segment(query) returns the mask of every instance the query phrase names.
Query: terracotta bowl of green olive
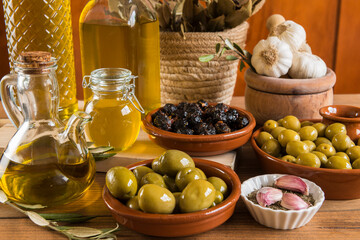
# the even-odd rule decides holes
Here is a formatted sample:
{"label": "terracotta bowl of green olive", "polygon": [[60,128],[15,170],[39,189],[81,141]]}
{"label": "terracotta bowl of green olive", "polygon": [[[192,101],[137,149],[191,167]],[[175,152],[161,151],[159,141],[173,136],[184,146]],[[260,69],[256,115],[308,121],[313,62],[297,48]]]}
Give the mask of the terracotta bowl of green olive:
{"label": "terracotta bowl of green olive", "polygon": [[[284,161],[278,158],[272,156],[264,152],[257,144],[255,140],[263,129],[261,128],[254,132],[250,140],[252,146],[263,169],[267,173],[272,173],[296,175],[300,177],[305,178],[317,184],[324,191],[326,200],[341,200],[356,199],[360,198],[360,188],[355,186],[360,186],[360,169],[338,169],[318,168],[310,167]],[[318,122],[321,120],[312,120],[306,119],[313,122]]]}
{"label": "terracotta bowl of green olive", "polygon": [[228,133],[209,135],[189,135],[166,131],[154,126],[152,123],[152,115],[160,109],[160,108],[154,110],[148,113],[143,120],[143,129],[149,136],[150,140],[162,147],[168,149],[175,149],[183,151],[192,156],[209,156],[221,154],[238,148],[248,142],[251,136],[252,132],[256,125],[255,119],[251,113],[243,109],[232,106],[229,107],[238,111],[239,115],[246,117],[249,122],[244,128]]}
{"label": "terracotta bowl of green olive", "polygon": [[[190,213],[160,214],[146,213],[128,208],[127,206],[116,198],[112,196],[108,189],[104,186],[102,198],[109,209],[112,215],[118,223],[128,228],[140,233],[153,236],[166,237],[176,237],[192,235],[208,231],[222,224],[231,217],[234,212],[236,203],[240,196],[241,188],[241,184],[237,175],[233,170],[226,166],[215,162],[201,159],[193,159],[195,163],[196,167],[200,168],[208,177],[213,176],[219,177],[225,181],[228,187],[230,193],[225,200],[218,205],[205,210]],[[139,166],[146,166],[150,167],[152,160],[146,160],[127,166],[131,171]]]}

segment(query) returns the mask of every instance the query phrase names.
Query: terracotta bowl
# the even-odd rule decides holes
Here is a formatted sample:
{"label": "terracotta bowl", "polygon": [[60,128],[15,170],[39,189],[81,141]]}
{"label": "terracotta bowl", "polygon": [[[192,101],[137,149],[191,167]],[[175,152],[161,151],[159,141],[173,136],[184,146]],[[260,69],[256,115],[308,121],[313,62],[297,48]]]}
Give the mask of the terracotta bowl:
{"label": "terracotta bowl", "polygon": [[[263,129],[261,128],[254,132],[251,138],[251,144],[259,160],[263,169],[267,173],[274,173],[296,175],[307,179],[317,184],[324,191],[326,199],[336,200],[355,199],[360,198],[360,188],[354,187],[355,186],[360,186],[360,169],[352,169],[344,170],[338,169],[316,168],[290,163],[274,157],[262,151],[256,143],[255,139]],[[310,121],[316,122],[319,120],[311,120]]]}
{"label": "terracotta bowl", "polygon": [[[134,210],[127,207],[117,199],[113,197],[105,186],[103,190],[103,199],[105,203],[110,210],[113,217],[121,224],[137,232],[154,236],[170,237],[185,236],[195,234],[207,231],[216,227],[224,223],[227,219],[231,217],[234,211],[236,203],[240,197],[241,187],[240,181],[236,173],[230,168],[215,162],[199,159],[194,159],[196,167],[202,169],[207,176],[215,176],[219,177],[225,181],[231,191],[228,197],[223,202],[216,206],[209,209],[191,213],[175,214],[152,214]],[[139,166],[151,166],[152,159],[126,166],[131,170]]]}
{"label": "terracotta bowl", "polygon": [[287,115],[293,115],[301,119],[309,118],[310,119],[316,119],[320,118],[319,111],[320,107],[333,104],[333,87],[336,81],[336,75],[329,67],[327,73],[324,77],[318,78],[306,79],[275,78],[257,74],[250,69],[247,70],[244,77],[246,83],[245,94],[245,105],[246,110],[252,113],[256,120],[257,124],[262,125],[267,119],[279,119]]}
{"label": "terracotta bowl", "polygon": [[319,112],[320,114],[323,118],[322,122],[325,124],[329,125],[333,123],[338,122],[342,123],[346,126],[347,134],[352,140],[356,142],[360,137],[360,109],[359,107],[344,105],[331,105],[320,108]]}
{"label": "terracotta bowl", "polygon": [[245,127],[239,130],[230,133],[211,135],[190,135],[174,133],[157,128],[151,122],[151,117],[158,109],[152,111],[146,115],[143,121],[143,128],[145,132],[149,134],[150,139],[162,147],[169,149],[177,149],[185,152],[192,156],[211,156],[227,152],[235,149],[245,144],[250,138],[253,130],[256,124],[254,117],[248,111],[232,106],[228,107],[235,109],[249,120],[249,124]]}

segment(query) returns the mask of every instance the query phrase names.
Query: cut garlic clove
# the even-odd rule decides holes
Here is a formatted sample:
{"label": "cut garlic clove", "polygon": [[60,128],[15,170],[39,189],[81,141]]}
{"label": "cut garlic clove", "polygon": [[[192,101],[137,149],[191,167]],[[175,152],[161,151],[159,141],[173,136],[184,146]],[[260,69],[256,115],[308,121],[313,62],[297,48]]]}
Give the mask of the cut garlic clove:
{"label": "cut garlic clove", "polygon": [[280,204],[283,207],[290,210],[296,210],[307,209],[309,206],[305,201],[295,194],[291,193],[284,193]]}
{"label": "cut garlic clove", "polygon": [[300,178],[296,176],[290,175],[286,175],[276,179],[274,185],[279,188],[296,192],[299,192],[305,195],[309,195],[309,189],[307,184]]}
{"label": "cut garlic clove", "polygon": [[283,195],[282,191],[278,189],[270,187],[264,187],[259,190],[258,191],[256,195],[256,199],[260,206],[266,207],[275,203],[281,200]]}

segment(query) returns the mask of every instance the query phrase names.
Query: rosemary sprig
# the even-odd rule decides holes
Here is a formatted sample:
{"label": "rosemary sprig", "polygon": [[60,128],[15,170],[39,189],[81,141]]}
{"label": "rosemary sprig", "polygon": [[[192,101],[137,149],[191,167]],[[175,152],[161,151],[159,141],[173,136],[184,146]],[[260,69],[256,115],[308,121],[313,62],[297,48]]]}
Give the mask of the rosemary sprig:
{"label": "rosemary sprig", "polygon": [[238,45],[237,44],[232,42],[228,39],[225,39],[220,36],[219,36],[223,42],[223,43],[222,47],[220,43],[217,43],[215,47],[215,54],[211,54],[205,55],[199,57],[199,61],[204,62],[208,62],[212,60],[216,57],[219,58],[227,51],[232,51],[238,55],[239,56],[230,55],[228,55],[224,58],[229,61],[240,60],[240,71],[242,71],[245,66],[245,62],[254,72],[256,72],[255,68],[252,66],[251,61],[251,57],[252,57],[251,53],[243,49]]}
{"label": "rosemary sprig", "polygon": [[20,212],[28,216],[30,220],[38,226],[47,227],[64,235],[71,240],[83,240],[87,239],[92,240],[115,240],[118,238],[113,233],[119,230],[119,225],[112,229],[98,229],[87,227],[77,227],[59,226],[58,223],[63,221],[68,222],[75,222],[86,221],[97,216],[87,217],[79,214],[71,213],[40,214],[33,211],[24,210],[20,207],[10,201],[2,190],[0,190],[0,202],[8,205]]}

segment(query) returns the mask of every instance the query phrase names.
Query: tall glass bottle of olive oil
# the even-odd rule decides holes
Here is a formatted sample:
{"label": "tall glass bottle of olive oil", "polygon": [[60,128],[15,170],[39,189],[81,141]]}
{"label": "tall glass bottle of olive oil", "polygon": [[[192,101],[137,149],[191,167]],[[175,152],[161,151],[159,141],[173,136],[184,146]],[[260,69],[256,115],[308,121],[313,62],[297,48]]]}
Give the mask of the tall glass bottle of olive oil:
{"label": "tall glass bottle of olive oil", "polygon": [[74,61],[72,26],[70,0],[54,1],[56,0],[2,0],[3,3],[7,42],[11,71],[14,72],[14,64],[16,60],[22,52],[31,51],[46,51],[52,53],[53,57],[58,58],[58,67],[56,71],[60,93],[59,100],[59,110],[60,118],[64,120],[70,117],[77,110],[78,106],[76,96],[76,85]]}
{"label": "tall glass bottle of olive oil", "polygon": [[[156,13],[151,4],[148,0],[90,0],[84,8],[80,17],[80,39],[82,68],[83,76],[89,75],[93,70],[103,68],[125,68],[130,70],[134,75],[139,77],[135,80],[136,86],[136,94],[141,104],[147,112],[160,106],[160,60],[159,27]],[[91,97],[91,91],[84,87],[84,96],[85,102]]]}

